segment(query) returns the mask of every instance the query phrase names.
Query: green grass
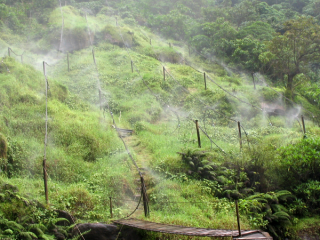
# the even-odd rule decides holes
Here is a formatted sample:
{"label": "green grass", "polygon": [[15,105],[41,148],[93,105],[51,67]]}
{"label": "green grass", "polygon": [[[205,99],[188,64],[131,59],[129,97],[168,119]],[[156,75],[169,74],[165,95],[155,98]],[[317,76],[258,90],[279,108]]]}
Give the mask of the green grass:
{"label": "green grass", "polygon": [[[193,56],[188,57],[184,48],[176,46],[169,48],[166,42],[149,32],[118,18],[121,29],[115,27],[114,17],[98,14],[96,18],[88,15],[89,28],[96,34],[98,41],[94,47],[97,67],[93,63],[91,47],[70,53],[70,73],[67,68],[66,54],[38,55],[25,52],[35,60],[25,58],[27,63],[35,62],[36,69],[11,58],[5,58],[11,73],[6,73],[4,67],[0,65],[0,91],[1,105],[0,132],[8,138],[9,146],[14,149],[17,172],[10,180],[3,174],[0,180],[17,186],[21,194],[44,203],[42,176],[42,169],[45,109],[44,80],[41,70],[43,58],[50,63],[47,69],[50,85],[48,111],[49,117],[48,169],[49,179],[49,198],[51,207],[69,211],[82,221],[110,221],[108,200],[110,196],[115,198],[115,218],[124,217],[134,209],[136,202],[126,202],[139,194],[136,171],[113,127],[113,123],[107,108],[108,104],[118,127],[135,130],[134,136],[125,139],[128,143],[130,151],[140,166],[146,167],[148,172],[146,178],[151,211],[150,221],[189,226],[211,228],[236,229],[235,209],[234,203],[226,198],[217,198],[199,178],[193,178],[187,174],[189,169],[177,153],[198,147],[195,125],[190,119],[199,119],[200,126],[206,129],[211,139],[228,154],[224,155],[214,144],[212,151],[210,141],[201,131],[202,151],[210,152],[218,165],[227,162],[247,166],[257,154],[272,171],[276,161],[276,149],[287,144],[292,144],[303,137],[297,121],[287,128],[288,122],[282,117],[270,117],[273,127],[262,112],[239,102],[211,82],[207,82],[208,90],[204,90],[203,75],[183,63],[182,56],[207,73],[221,86],[243,100],[259,106],[259,101],[270,101],[279,98],[275,93],[260,85],[254,90],[249,76],[229,75],[223,67]],[[86,30],[86,18],[77,10],[69,6],[63,7],[66,31]],[[243,150],[240,154],[238,131],[236,123],[223,118],[212,110],[204,111],[207,105],[229,117],[236,118],[246,128],[251,149],[243,132]],[[61,26],[60,8],[56,8],[49,18],[50,26],[58,31]],[[242,229],[249,229],[254,226],[248,216],[242,215]],[[104,113],[99,110],[98,84],[99,80],[102,90]],[[319,135],[320,129],[307,120],[308,133]],[[128,51],[114,42],[122,42],[120,32],[131,47]],[[163,81],[162,64],[174,77]],[[139,72],[131,72],[131,57]],[[298,99],[310,109],[315,107],[307,104],[305,99]],[[140,207],[135,217],[144,218]],[[0,41],[1,54],[6,44]],[[156,60],[161,53],[163,62]],[[148,37],[153,39],[151,48]],[[132,39],[129,31],[135,32]],[[16,51],[20,52],[22,48],[17,47]],[[156,237],[150,234],[149,239]],[[174,112],[178,113],[180,121]]]}

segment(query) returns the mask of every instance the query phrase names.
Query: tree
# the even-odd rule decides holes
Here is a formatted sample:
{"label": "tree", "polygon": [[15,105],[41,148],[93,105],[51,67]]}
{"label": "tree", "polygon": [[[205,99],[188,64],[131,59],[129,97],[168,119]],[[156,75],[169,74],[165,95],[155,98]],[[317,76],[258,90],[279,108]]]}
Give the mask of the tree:
{"label": "tree", "polygon": [[300,74],[306,74],[310,68],[310,64],[319,60],[320,60],[320,26],[316,24],[313,18],[300,17],[299,19],[291,20],[284,23],[284,27],[285,31],[283,35],[279,34],[272,39],[268,47],[269,48],[269,52],[264,53],[259,56],[260,60],[271,63],[274,73],[279,76],[286,80],[286,96],[292,98],[292,94],[295,86],[300,83],[294,83],[295,78]]}

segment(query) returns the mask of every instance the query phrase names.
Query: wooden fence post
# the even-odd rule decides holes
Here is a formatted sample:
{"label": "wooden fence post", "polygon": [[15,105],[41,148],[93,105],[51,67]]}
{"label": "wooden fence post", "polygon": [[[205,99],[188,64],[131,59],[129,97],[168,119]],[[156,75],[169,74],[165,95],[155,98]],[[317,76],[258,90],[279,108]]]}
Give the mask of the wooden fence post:
{"label": "wooden fence post", "polygon": [[306,134],[306,130],[305,125],[304,116],[303,115],[301,116],[303,128],[304,136],[305,138]]}
{"label": "wooden fence post", "polygon": [[254,86],[255,91],[256,89],[255,79],[254,76],[254,72],[251,73],[252,77]]}
{"label": "wooden fence post", "polygon": [[96,61],[95,57],[94,48],[92,48],[92,53],[95,66],[96,65]]}
{"label": "wooden fence post", "polygon": [[198,120],[195,120],[197,135],[198,143],[198,147],[201,148],[201,142],[199,128]]}
{"label": "wooden fence post", "polygon": [[163,68],[163,78],[165,82],[166,80],[166,70],[164,66]]}
{"label": "wooden fence post", "polygon": [[113,210],[112,201],[112,197],[109,197],[110,201],[110,215],[112,219],[113,217]]}
{"label": "wooden fence post", "polygon": [[238,200],[235,201],[236,209],[237,221],[239,236],[243,235],[241,233],[240,221],[239,210],[238,204]]}
{"label": "wooden fence post", "polygon": [[241,125],[239,121],[238,122],[238,126],[239,136],[240,150],[241,152],[242,148],[242,143],[241,130]]}
{"label": "wooden fence post", "polygon": [[143,198],[143,202],[145,217],[148,217],[150,213],[149,210],[148,199],[146,191],[145,182],[144,184],[144,179],[141,175],[140,177],[141,181],[141,193]]}
{"label": "wooden fence post", "polygon": [[205,90],[207,90],[207,85],[206,76],[206,72],[204,72],[204,78]]}

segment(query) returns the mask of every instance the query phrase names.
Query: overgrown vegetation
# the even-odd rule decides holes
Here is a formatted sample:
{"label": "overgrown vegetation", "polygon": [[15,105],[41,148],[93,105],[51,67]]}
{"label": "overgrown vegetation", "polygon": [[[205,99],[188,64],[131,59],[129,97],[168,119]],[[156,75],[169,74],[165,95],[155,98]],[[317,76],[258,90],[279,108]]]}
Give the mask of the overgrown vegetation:
{"label": "overgrown vegetation", "polygon": [[[134,130],[133,135],[124,137],[131,153],[145,173],[151,212],[149,220],[171,224],[210,228],[236,229],[235,200],[239,201],[242,228],[263,229],[280,239],[301,237],[304,233],[319,234],[318,217],[320,206],[319,151],[320,141],[317,120],[319,113],[318,44],[318,1],[251,1],[247,0],[217,1],[74,1],[62,1],[61,10],[56,1],[50,0],[16,1],[0,0],[0,53],[5,56],[11,46],[11,57],[5,57],[0,62],[0,166],[1,170],[0,209],[1,237],[16,239],[57,239],[72,238],[68,231],[73,227],[58,226],[61,220],[56,210],[71,213],[76,223],[90,221],[111,222],[109,211],[109,197],[113,198],[114,218],[125,217],[135,209],[139,195],[138,175],[114,127]],[[45,81],[42,72],[42,60],[49,63],[46,73],[49,79],[48,125],[47,168],[50,205],[44,205],[43,172],[42,166],[45,126]],[[199,120],[202,149],[198,148],[194,119]],[[145,239],[175,239],[174,236],[146,234]],[[302,133],[301,114],[305,116],[307,134]],[[134,216],[143,219],[141,205]],[[241,147],[239,143],[238,120],[242,132]],[[18,55],[24,52],[23,65]],[[150,32],[161,33],[165,40]],[[204,72],[208,89],[204,90]]]}

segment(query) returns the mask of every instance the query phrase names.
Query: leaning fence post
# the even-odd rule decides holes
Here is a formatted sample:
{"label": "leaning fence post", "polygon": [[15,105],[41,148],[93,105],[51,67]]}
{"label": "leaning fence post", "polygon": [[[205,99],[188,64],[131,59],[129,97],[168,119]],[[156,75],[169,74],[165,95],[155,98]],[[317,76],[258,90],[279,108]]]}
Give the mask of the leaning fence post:
{"label": "leaning fence post", "polygon": [[141,193],[143,198],[143,202],[145,217],[148,217],[149,215],[148,197],[147,196],[146,189],[144,181],[144,179],[140,174],[141,184]]}
{"label": "leaning fence post", "polygon": [[306,132],[305,125],[304,116],[303,115],[301,116],[303,128],[304,136],[305,137],[306,136]]}
{"label": "leaning fence post", "polygon": [[166,81],[166,72],[165,74],[166,70],[164,66],[163,69],[163,80]]}
{"label": "leaning fence post", "polygon": [[110,201],[110,215],[112,219],[113,217],[113,210],[112,201],[112,197],[109,197]]}
{"label": "leaning fence post", "polygon": [[96,65],[96,61],[95,57],[94,48],[92,48],[92,53],[95,66]]}
{"label": "leaning fence post", "polygon": [[255,91],[256,89],[255,79],[254,76],[254,72],[251,73],[252,77],[254,86]]}
{"label": "leaning fence post", "polygon": [[238,204],[238,200],[235,201],[236,208],[237,222],[238,228],[239,236],[241,236],[241,231],[240,222],[239,209]]}
{"label": "leaning fence post", "polygon": [[241,130],[241,125],[239,121],[238,122],[238,126],[239,136],[240,150],[241,152],[242,148],[242,143]]}
{"label": "leaning fence post", "polygon": [[198,147],[201,148],[201,142],[199,128],[198,120],[195,120],[197,135],[198,143]]}

